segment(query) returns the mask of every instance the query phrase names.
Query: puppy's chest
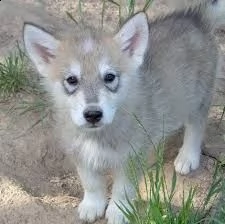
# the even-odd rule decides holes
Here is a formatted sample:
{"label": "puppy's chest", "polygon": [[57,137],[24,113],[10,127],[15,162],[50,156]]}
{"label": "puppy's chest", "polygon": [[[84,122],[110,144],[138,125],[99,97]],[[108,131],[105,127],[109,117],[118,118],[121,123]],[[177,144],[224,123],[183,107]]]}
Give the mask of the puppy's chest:
{"label": "puppy's chest", "polygon": [[92,166],[95,169],[112,169],[118,167],[119,167],[124,164],[127,160],[132,149],[128,142],[124,141],[122,138],[116,140],[110,139],[110,141],[105,141],[107,140],[102,137],[96,138],[89,138],[85,137],[87,138],[74,138],[74,141],[72,142],[71,149],[73,150],[74,154],[78,161],[79,162],[85,163]]}

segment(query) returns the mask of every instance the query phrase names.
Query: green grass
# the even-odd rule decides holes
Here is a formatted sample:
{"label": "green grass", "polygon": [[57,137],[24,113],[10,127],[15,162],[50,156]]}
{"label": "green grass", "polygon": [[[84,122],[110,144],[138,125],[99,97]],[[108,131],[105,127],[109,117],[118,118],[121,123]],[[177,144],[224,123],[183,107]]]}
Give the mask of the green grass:
{"label": "green grass", "polygon": [[223,203],[222,201],[221,206],[216,213],[211,219],[210,224],[224,224],[225,222],[225,200],[223,200]]}
{"label": "green grass", "polygon": [[[129,17],[136,13],[136,8],[138,1],[136,0],[122,0],[118,1],[104,0],[106,1],[117,6],[119,14],[119,23],[122,24],[124,20],[125,20]],[[147,11],[151,5],[151,3],[154,1],[152,0],[145,0],[143,6],[140,10],[141,11]],[[104,17],[104,13],[103,15],[102,19]]]}
{"label": "green grass", "polygon": [[19,92],[22,91],[26,91],[29,82],[27,77],[26,62],[25,58],[26,59],[25,55],[22,50],[19,47],[16,52],[12,53],[1,62],[0,63],[0,97],[4,98],[8,98],[10,96],[14,95]]}
{"label": "green grass", "polygon": [[22,137],[28,133],[34,128],[39,125],[40,125],[44,128],[45,128],[50,125],[49,118],[51,117],[51,113],[52,113],[49,101],[46,100],[46,98],[37,97],[37,98],[32,101],[33,102],[27,101],[23,101],[15,108],[14,113],[16,110],[17,117],[19,114],[19,117],[24,116],[29,116],[29,113],[36,113],[36,115],[37,115],[35,120],[31,120],[30,125],[25,131],[18,136],[17,137],[17,138],[21,138]]}
{"label": "green grass", "polygon": [[[181,199],[182,203],[180,208],[176,208],[173,201],[177,184],[177,176],[174,170],[170,186],[166,181],[163,158],[164,144],[160,144],[156,150],[156,162],[153,166],[149,168],[146,161],[146,156],[135,154],[136,159],[132,158],[130,160],[129,169],[130,179],[135,187],[137,195],[137,199],[134,201],[130,201],[127,197],[129,208],[125,206],[121,206],[119,207],[131,224],[206,224],[220,224],[225,223],[225,202],[215,205],[217,212],[211,217],[211,213],[213,202],[216,203],[220,195],[225,195],[225,187],[224,174],[222,164],[216,164],[214,174],[212,179],[212,183],[205,197],[201,202],[200,207],[195,208],[193,202],[198,190],[195,186],[191,187],[188,193],[183,193],[183,197]],[[145,202],[142,198],[138,182],[137,175],[138,171],[136,167],[139,167],[144,177],[144,184],[147,195]]]}
{"label": "green grass", "polygon": [[[109,6],[108,9],[110,9],[110,4],[117,7],[118,13],[118,20],[120,25],[129,17],[133,15],[133,14],[137,12],[136,9],[136,5],[137,7],[138,0],[99,0],[99,4],[102,4],[101,19],[101,24],[102,28],[104,24],[104,19],[105,13],[107,9],[107,5]],[[79,20],[83,21],[83,1],[81,0],[79,0],[78,7],[79,16]],[[150,7],[153,0],[146,0],[144,1],[143,2],[143,7],[138,11],[147,11]],[[71,18],[76,24],[78,23],[76,19],[68,12],[66,12],[70,19]]]}
{"label": "green grass", "polygon": [[19,93],[24,94],[21,96],[28,96],[29,100],[23,97],[18,97],[17,99],[9,109],[9,112],[15,116],[13,117],[29,116],[28,113],[37,113],[37,120],[33,121],[29,130],[34,127],[38,124],[43,122],[50,112],[50,105],[44,90],[43,90],[38,82],[34,80],[38,80],[38,77],[35,79],[34,76],[30,75],[28,67],[28,59],[23,51],[17,43],[15,52],[9,54],[0,64],[0,95],[1,103],[9,102],[11,99]]}

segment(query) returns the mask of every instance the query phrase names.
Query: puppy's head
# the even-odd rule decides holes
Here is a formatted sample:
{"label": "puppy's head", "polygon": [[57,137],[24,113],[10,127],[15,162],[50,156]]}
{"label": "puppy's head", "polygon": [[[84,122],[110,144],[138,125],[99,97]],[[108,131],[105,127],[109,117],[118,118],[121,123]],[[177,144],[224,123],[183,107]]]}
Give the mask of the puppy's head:
{"label": "puppy's head", "polygon": [[134,16],[125,23],[116,35],[111,36],[91,29],[78,27],[58,38],[35,25],[27,23],[24,26],[24,41],[26,50],[31,60],[40,74],[45,79],[46,89],[54,96],[56,104],[60,105],[60,110],[64,109],[69,111],[72,120],[76,126],[88,128],[96,130],[101,127],[112,123],[116,112],[126,98],[127,94],[132,90],[131,86],[138,80],[137,70],[143,62],[145,52],[147,48],[149,40],[149,33],[147,17],[144,13],[139,13]]}

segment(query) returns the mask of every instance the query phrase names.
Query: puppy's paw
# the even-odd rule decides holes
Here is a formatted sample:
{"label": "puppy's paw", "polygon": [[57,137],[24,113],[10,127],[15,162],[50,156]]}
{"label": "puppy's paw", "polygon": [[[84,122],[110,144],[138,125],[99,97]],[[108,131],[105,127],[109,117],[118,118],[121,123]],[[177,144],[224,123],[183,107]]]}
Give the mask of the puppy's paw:
{"label": "puppy's paw", "polygon": [[122,212],[114,202],[114,201],[111,200],[108,207],[106,211],[106,215],[105,216],[108,221],[107,224],[127,224],[128,222]]}
{"label": "puppy's paw", "polygon": [[200,159],[200,151],[199,149],[193,150],[194,149],[189,150],[187,149],[181,148],[178,155],[175,160],[174,163],[175,168],[176,172],[181,174],[184,175],[188,174],[191,170],[195,170],[196,169],[199,167]]}
{"label": "puppy's paw", "polygon": [[81,220],[89,222],[93,222],[98,218],[102,217],[104,214],[107,203],[106,199],[104,198],[94,197],[96,198],[90,197],[85,197],[81,203],[80,203],[78,208],[79,216]]}

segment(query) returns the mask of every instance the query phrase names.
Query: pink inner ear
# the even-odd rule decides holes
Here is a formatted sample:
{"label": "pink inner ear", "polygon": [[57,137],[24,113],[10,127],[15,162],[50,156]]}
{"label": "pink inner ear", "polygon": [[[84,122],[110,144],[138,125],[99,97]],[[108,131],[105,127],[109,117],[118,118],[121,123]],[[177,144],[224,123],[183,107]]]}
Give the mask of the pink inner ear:
{"label": "pink inner ear", "polygon": [[139,41],[140,33],[138,32],[136,32],[132,37],[125,42],[125,46],[126,46],[123,50],[123,52],[127,51],[129,52],[129,56],[133,56],[134,51],[137,47]]}
{"label": "pink inner ear", "polygon": [[39,44],[35,43],[34,42],[34,46],[37,51],[37,52],[44,61],[46,63],[50,63],[50,59],[55,58],[55,55],[51,54],[53,53],[50,53],[48,48]]}

